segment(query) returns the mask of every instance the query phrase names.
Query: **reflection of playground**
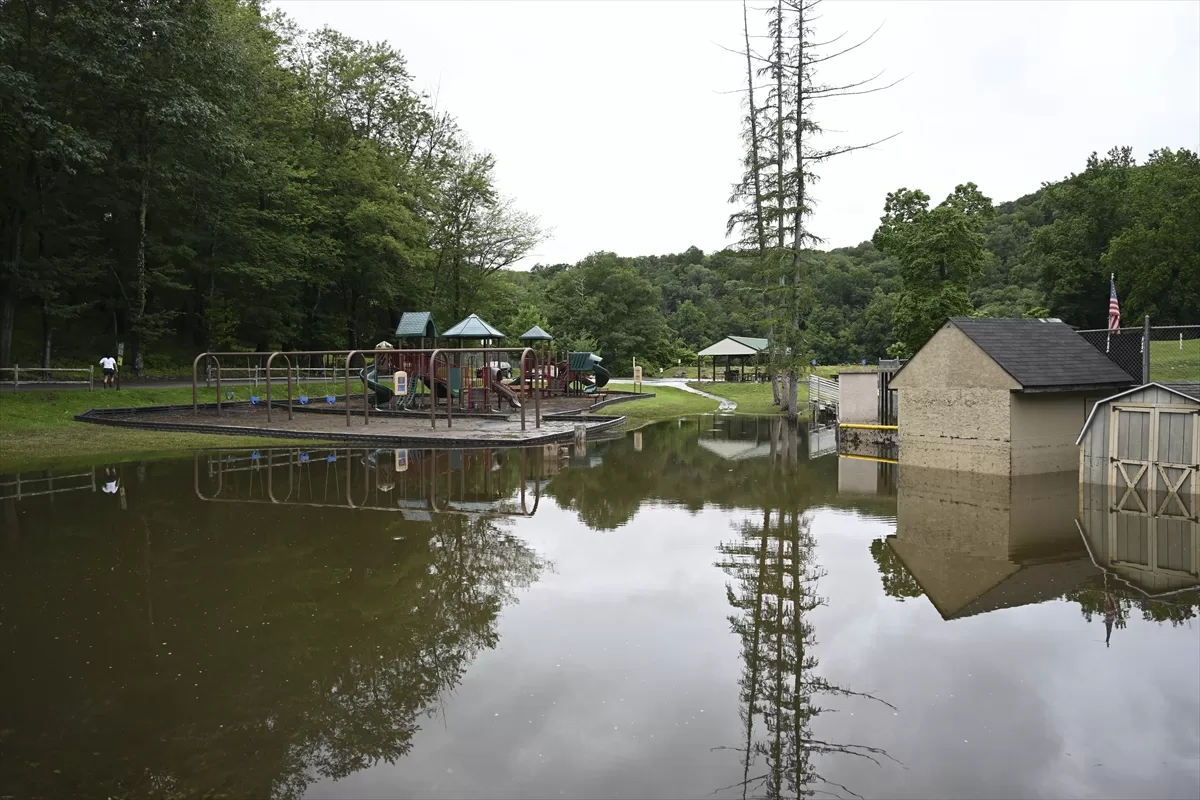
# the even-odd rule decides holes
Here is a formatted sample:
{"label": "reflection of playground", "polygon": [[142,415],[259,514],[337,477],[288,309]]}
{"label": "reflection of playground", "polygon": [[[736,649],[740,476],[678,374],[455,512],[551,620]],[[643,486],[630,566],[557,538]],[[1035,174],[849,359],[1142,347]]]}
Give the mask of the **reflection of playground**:
{"label": "reflection of playground", "polygon": [[0,481],[0,500],[21,500],[38,496],[52,495],[83,490],[97,491],[96,467],[90,467],[82,470],[65,474],[55,475],[53,470],[48,470],[38,476],[25,473],[17,473],[6,480]]}
{"label": "reflection of playground", "polygon": [[225,450],[194,455],[195,492],[200,499],[213,502],[258,503],[398,512],[408,520],[428,521],[432,514],[463,514],[475,516],[533,516],[547,482],[564,464],[557,445],[534,448],[508,449],[484,448],[460,450],[353,448],[265,448],[261,450]]}
{"label": "reflection of playground", "polygon": [[1097,572],[1074,525],[1078,494],[1077,474],[1067,473],[1012,478],[909,467],[899,471],[897,533],[886,540],[888,545],[944,619],[948,620],[1054,599],[1075,588]]}

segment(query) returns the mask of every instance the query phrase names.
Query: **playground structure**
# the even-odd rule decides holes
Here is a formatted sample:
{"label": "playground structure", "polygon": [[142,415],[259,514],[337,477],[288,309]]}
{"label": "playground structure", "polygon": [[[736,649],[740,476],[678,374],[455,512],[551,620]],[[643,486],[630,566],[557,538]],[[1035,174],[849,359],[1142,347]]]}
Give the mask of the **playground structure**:
{"label": "playground structure", "polygon": [[547,478],[560,469],[559,446],[512,450],[493,448],[471,450],[317,447],[308,449],[278,448],[223,450],[194,456],[194,487],[197,497],[207,502],[263,504],[399,512],[407,521],[428,522],[434,514],[531,517],[536,513]]}
{"label": "playground structure", "polygon": [[[396,332],[399,348],[384,340],[371,349],[252,352],[204,352],[193,363],[193,416],[199,415],[199,368],[204,361],[206,383],[216,369],[216,416],[222,416],[224,397],[221,359],[266,360],[261,376],[265,396],[250,395],[250,405],[264,404],[268,423],[272,422],[273,382],[278,368],[286,375],[286,419],[293,420],[297,402],[308,411],[327,410],[342,403],[349,428],[356,403],[352,401],[352,383],[362,385],[361,415],[366,426],[372,414],[428,414],[432,428],[436,430],[438,416],[444,416],[447,428],[453,427],[453,415],[489,415],[503,412],[503,404],[520,413],[521,430],[526,430],[526,407],[532,398],[535,428],[541,428],[543,397],[599,397],[610,378],[600,356],[589,352],[552,353],[547,345],[553,338],[537,326],[521,338],[526,344],[513,348],[494,345],[504,335],[473,314],[440,335],[429,312],[404,312]],[[344,393],[340,399],[323,386],[323,396],[310,408],[309,397],[293,383],[303,359],[335,362],[342,376]],[[440,339],[481,342],[477,347],[431,347]],[[519,352],[517,376],[506,380],[513,367],[499,358]],[[540,343],[539,352],[527,344]]]}

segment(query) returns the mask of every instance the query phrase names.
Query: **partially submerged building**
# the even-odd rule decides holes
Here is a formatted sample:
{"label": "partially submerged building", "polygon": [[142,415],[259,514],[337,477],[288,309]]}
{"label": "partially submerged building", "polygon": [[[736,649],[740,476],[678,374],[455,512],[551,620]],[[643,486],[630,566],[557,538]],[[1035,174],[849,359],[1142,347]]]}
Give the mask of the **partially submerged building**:
{"label": "partially submerged building", "polygon": [[899,447],[901,464],[969,472],[1014,476],[1075,470],[1079,463],[1075,437],[1095,403],[1132,384],[1131,377],[1059,320],[951,318],[891,380],[888,387],[897,391],[900,412]]}

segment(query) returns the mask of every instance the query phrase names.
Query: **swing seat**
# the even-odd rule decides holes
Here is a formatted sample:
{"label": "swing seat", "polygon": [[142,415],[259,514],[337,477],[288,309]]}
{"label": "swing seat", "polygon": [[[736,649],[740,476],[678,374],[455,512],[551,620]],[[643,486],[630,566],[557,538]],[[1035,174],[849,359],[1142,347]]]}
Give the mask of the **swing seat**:
{"label": "swing seat", "polygon": [[326,401],[328,405],[334,405],[336,401],[335,397],[331,395],[326,395]]}
{"label": "swing seat", "polygon": [[250,457],[252,461],[259,461],[260,457],[259,451],[255,450],[251,453]]}
{"label": "swing seat", "polygon": [[337,459],[336,454],[331,454],[327,456],[326,461],[328,463],[335,463]]}
{"label": "swing seat", "polygon": [[307,405],[309,401],[308,397],[304,395],[300,395],[298,399],[301,405]]}
{"label": "swing seat", "polygon": [[257,396],[251,395],[250,400],[251,405],[258,405],[261,399]]}
{"label": "swing seat", "polygon": [[299,456],[299,461],[302,463],[308,463],[310,459],[307,452],[302,452]]}

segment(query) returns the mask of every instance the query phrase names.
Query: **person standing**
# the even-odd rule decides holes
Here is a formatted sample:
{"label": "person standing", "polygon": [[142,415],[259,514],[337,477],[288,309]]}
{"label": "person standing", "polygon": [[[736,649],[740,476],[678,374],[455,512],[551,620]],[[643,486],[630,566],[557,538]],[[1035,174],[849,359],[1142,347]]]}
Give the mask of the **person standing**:
{"label": "person standing", "polygon": [[100,359],[99,363],[102,368],[103,378],[103,385],[106,389],[112,387],[116,370],[116,359],[110,355],[106,355]]}

